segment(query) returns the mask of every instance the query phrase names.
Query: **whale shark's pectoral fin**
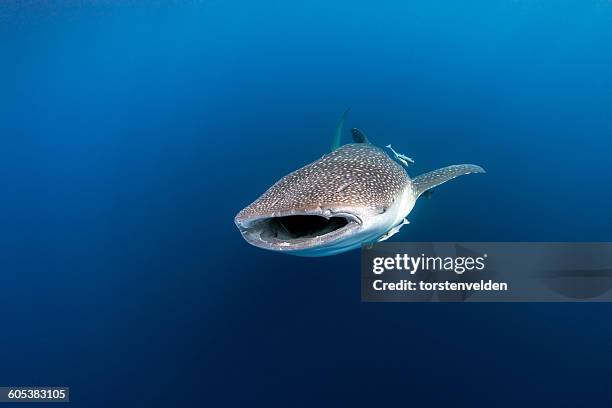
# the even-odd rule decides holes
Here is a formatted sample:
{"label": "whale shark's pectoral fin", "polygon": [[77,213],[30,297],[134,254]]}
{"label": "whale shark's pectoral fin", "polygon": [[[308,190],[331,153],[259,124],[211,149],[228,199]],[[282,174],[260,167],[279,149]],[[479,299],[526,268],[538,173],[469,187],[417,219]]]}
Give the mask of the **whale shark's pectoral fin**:
{"label": "whale shark's pectoral fin", "polygon": [[435,170],[421,175],[412,180],[412,182],[416,197],[426,194],[426,192],[443,183],[459,176],[474,173],[485,173],[485,170],[480,166],[469,164],[463,164],[459,165],[454,165]]}
{"label": "whale shark's pectoral fin", "polygon": [[409,221],[405,218],[404,218],[401,223],[393,227],[379,238],[376,242],[381,242],[386,240],[394,235],[399,232],[400,229],[405,225],[409,224]]}
{"label": "whale shark's pectoral fin", "polygon": [[339,119],[337,123],[335,132],[333,140],[332,139],[331,151],[333,151],[340,147],[342,128],[347,115],[350,109],[351,108],[347,108],[342,114]]}
{"label": "whale shark's pectoral fin", "polygon": [[352,128],[354,129],[351,129],[351,134],[355,143],[370,143],[366,135],[360,130],[356,128]]}
{"label": "whale shark's pectoral fin", "polygon": [[409,167],[409,163],[411,164],[415,163],[413,159],[405,155],[399,153],[392,148],[391,144],[390,144],[385,147],[389,148],[392,151],[394,158],[402,163],[405,167]]}

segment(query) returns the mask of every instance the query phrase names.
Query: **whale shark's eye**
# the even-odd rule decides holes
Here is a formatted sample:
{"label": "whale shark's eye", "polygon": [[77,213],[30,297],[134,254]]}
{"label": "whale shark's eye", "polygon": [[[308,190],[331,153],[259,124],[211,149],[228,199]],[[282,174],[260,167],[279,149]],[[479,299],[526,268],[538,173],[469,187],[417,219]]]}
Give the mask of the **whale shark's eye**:
{"label": "whale shark's eye", "polygon": [[291,216],[277,217],[266,219],[265,226],[262,230],[261,238],[274,238],[284,240],[288,240],[302,238],[311,238],[327,234],[342,228],[348,224],[349,220],[343,217],[335,217],[327,218],[315,215],[293,215]]}

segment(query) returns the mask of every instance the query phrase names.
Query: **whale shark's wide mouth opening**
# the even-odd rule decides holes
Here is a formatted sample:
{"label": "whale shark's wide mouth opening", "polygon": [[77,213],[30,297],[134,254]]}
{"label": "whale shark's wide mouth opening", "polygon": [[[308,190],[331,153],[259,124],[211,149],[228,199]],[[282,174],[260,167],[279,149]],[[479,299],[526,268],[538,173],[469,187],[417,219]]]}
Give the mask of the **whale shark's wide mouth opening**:
{"label": "whale shark's wide mouth opening", "polygon": [[285,251],[290,250],[297,250],[322,246],[335,242],[352,233],[362,223],[358,216],[348,213],[337,213],[327,217],[318,214],[304,213],[289,213],[257,218],[245,218],[237,217],[235,221],[246,240],[254,245],[268,249]]}
{"label": "whale shark's wide mouth opening", "polygon": [[333,217],[327,218],[316,215],[289,215],[291,216],[276,217],[270,218],[264,221],[259,227],[261,230],[261,238],[267,240],[271,238],[282,240],[291,240],[305,238],[312,238],[324,235],[340,229],[348,225],[349,221],[346,217]]}

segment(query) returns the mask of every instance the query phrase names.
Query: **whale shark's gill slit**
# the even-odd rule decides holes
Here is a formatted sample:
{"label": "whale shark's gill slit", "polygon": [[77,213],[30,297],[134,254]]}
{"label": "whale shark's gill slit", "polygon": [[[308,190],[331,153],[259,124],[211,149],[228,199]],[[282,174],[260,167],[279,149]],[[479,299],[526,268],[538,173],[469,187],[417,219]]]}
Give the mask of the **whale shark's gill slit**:
{"label": "whale shark's gill slit", "polygon": [[349,224],[349,219],[342,217],[335,217],[327,218],[315,215],[290,215],[292,216],[276,217],[267,219],[262,227],[262,233],[261,237],[265,239],[271,239],[290,240],[304,238],[311,238],[324,235],[342,228]]}

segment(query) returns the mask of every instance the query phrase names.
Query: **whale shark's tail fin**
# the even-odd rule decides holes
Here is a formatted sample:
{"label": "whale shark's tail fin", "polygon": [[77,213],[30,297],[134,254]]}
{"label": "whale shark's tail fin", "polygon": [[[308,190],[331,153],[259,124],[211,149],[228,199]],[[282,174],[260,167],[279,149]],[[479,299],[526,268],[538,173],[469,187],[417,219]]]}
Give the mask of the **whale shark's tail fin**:
{"label": "whale shark's tail fin", "polygon": [[458,165],[453,165],[435,170],[421,175],[412,180],[415,191],[416,197],[418,197],[425,192],[443,183],[462,175],[473,173],[485,173],[485,170],[480,166],[469,164],[462,164]]}

